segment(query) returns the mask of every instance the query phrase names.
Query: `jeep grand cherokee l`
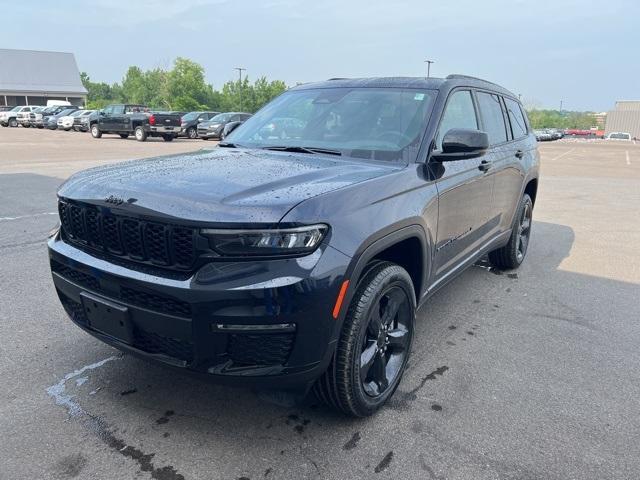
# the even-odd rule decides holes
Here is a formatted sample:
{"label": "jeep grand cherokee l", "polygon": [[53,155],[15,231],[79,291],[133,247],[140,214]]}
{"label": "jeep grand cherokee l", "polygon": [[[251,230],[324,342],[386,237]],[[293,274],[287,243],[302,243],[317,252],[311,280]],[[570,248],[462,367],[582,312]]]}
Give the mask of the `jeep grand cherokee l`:
{"label": "jeep grand cherokee l", "polygon": [[[534,135],[516,96],[495,84],[455,74],[444,79],[402,78],[340,79],[294,87],[269,103],[213,150],[135,161],[92,169],[72,176],[57,192],[61,227],[47,242],[56,292],[73,322],[102,341],[133,354],[204,374],[217,381],[287,389],[314,389],[320,398],[351,416],[370,415],[388,400],[399,384],[414,340],[415,310],[443,285],[487,253],[496,268],[518,268],[527,253],[537,189],[539,158]],[[264,128],[278,118],[298,118],[305,126],[274,137]]]}

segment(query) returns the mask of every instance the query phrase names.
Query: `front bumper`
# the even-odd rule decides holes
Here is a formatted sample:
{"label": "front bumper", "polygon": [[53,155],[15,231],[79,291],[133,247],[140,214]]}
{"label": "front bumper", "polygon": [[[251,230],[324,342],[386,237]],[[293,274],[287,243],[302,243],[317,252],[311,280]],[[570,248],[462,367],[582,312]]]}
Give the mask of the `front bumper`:
{"label": "front bumper", "polygon": [[[308,388],[324,371],[330,362],[338,331],[338,324],[330,314],[350,258],[325,244],[311,255],[302,258],[251,262],[211,262],[184,278],[169,278],[112,263],[89,254],[63,241],[59,234],[48,242],[54,284],[63,306],[73,321],[90,334],[115,347],[142,357],[203,374],[220,383],[253,385],[264,388]],[[125,307],[133,335],[125,341],[102,333],[93,328],[85,310],[87,293]]]}

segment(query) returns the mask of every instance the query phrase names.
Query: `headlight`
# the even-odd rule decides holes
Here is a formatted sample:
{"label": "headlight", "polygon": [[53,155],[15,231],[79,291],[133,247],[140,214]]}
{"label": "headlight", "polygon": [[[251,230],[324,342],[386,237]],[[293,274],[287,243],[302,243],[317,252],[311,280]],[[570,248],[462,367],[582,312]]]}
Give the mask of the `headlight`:
{"label": "headlight", "polygon": [[208,238],[211,248],[225,256],[260,256],[293,255],[307,254],[313,252],[321,242],[328,230],[328,226],[323,224],[306,226],[286,229],[255,230],[204,229],[200,232]]}
{"label": "headlight", "polygon": [[212,124],[208,126],[208,129],[216,129],[221,126],[220,125],[220,124]]}

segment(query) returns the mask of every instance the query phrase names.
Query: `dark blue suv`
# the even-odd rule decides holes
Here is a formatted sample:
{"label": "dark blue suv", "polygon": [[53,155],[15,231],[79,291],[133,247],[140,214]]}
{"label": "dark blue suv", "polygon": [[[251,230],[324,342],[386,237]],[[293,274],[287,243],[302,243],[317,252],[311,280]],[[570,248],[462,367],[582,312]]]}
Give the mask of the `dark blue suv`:
{"label": "dark blue suv", "polygon": [[[445,79],[401,78],[337,79],[292,88],[261,109],[215,149],[99,167],[75,175],[58,190],[61,227],[48,242],[55,289],[71,319],[88,333],[126,352],[198,372],[220,382],[307,391],[313,387],[320,398],[351,416],[369,415],[387,401],[399,384],[410,353],[416,308],[447,282],[486,254],[496,268],[517,268],[526,256],[538,183],[539,156],[535,137],[517,97],[494,83],[453,74]],[[279,130],[276,136],[268,126],[282,119],[294,119],[299,128]]]}

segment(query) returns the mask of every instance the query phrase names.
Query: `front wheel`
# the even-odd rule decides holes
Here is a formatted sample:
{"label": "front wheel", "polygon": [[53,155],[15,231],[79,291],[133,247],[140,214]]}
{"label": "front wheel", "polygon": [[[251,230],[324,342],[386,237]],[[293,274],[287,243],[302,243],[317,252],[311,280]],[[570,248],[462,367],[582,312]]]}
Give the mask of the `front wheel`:
{"label": "front wheel", "polygon": [[521,199],[517,209],[516,216],[509,241],[505,246],[493,251],[489,253],[489,261],[496,267],[500,269],[514,269],[519,267],[525,258],[528,248],[531,232],[533,203],[530,196],[525,193]]}
{"label": "front wheel", "polygon": [[18,125],[17,119],[13,118],[10,118],[8,122],[9,127],[17,127]]}
{"label": "front wheel", "polygon": [[173,135],[163,135],[162,137],[165,142],[169,142],[174,140],[175,136]]}
{"label": "front wheel", "polygon": [[412,280],[406,270],[394,263],[381,262],[372,266],[359,283],[346,315],[333,359],[327,370],[315,385],[315,393],[321,400],[348,415],[356,417],[369,416],[385,404],[395,391],[400,382],[408,361],[414,329],[416,301]]}
{"label": "front wheel", "polygon": [[187,129],[186,133],[188,138],[191,139],[196,139],[198,136],[197,131],[195,127],[191,127]]}
{"label": "front wheel", "polygon": [[139,127],[136,127],[134,132],[136,140],[142,142],[146,141],[147,137],[147,134],[142,126],[137,126]]}
{"label": "front wheel", "polygon": [[91,126],[91,134],[93,138],[97,138],[97,139],[101,138],[102,134],[102,133],[99,128],[98,125],[95,124]]}

